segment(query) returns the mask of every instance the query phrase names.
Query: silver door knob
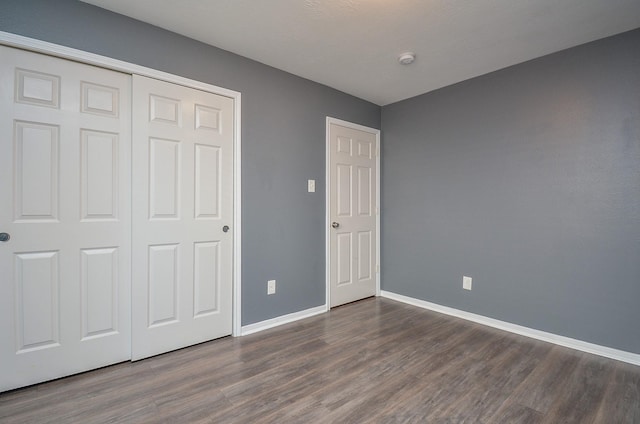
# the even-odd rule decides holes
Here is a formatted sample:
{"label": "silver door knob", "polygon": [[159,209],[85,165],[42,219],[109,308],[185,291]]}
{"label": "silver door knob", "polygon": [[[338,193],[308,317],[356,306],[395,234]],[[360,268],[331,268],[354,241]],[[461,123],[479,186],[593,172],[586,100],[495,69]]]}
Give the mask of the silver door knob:
{"label": "silver door knob", "polygon": [[10,234],[2,232],[1,234],[0,232],[0,242],[6,242],[10,240]]}
{"label": "silver door knob", "polygon": [[221,229],[225,232],[225,233],[229,231],[230,227],[226,225]]}
{"label": "silver door knob", "polygon": [[337,222],[332,222],[331,226],[334,228],[339,228],[340,226],[341,225]]}

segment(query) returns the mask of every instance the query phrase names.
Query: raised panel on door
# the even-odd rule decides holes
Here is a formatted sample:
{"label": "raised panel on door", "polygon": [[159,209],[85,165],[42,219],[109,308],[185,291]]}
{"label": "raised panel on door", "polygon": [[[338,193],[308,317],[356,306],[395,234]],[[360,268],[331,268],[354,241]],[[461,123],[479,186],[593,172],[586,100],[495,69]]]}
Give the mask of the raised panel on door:
{"label": "raised panel on door", "polygon": [[195,193],[195,219],[220,219],[219,215],[221,199],[220,200],[222,177],[220,174],[222,170],[221,163],[221,148],[215,146],[195,144],[195,173],[194,177]]}
{"label": "raised panel on door", "polygon": [[10,241],[0,244],[0,274],[6,284],[0,284],[0,385],[1,391],[84,371],[129,359],[130,355],[130,155],[130,76],[116,72],[16,49],[0,46],[0,163],[0,231],[10,233]]}
{"label": "raised panel on door", "polygon": [[82,129],[80,134],[81,144],[81,217],[82,221],[95,220],[118,220],[119,187],[118,183],[120,166],[119,159],[119,135],[115,133],[100,132]]}
{"label": "raised panel on door", "polygon": [[[133,206],[133,335],[132,356],[134,360],[231,334],[232,314],[233,146],[233,100],[227,97],[134,75]],[[224,233],[223,226],[228,226],[231,230]]]}
{"label": "raised panel on door", "polygon": [[58,217],[59,189],[58,185],[59,175],[59,127],[55,125],[37,123],[14,120],[14,143],[13,156],[14,160],[12,165],[14,186],[13,190],[15,197],[14,203],[15,211],[14,216],[15,220],[43,220],[56,221]]}
{"label": "raised panel on door", "polygon": [[372,243],[372,231],[368,230],[366,231],[359,231],[357,235],[357,252],[356,256],[358,269],[357,276],[357,281],[367,281],[371,280],[373,275],[372,258],[374,254]]}
{"label": "raised panel on door", "polygon": [[181,193],[180,174],[181,162],[180,158],[181,146],[180,140],[170,140],[150,137],[148,154],[149,172],[148,180],[149,182],[149,218],[153,220],[156,219],[178,219],[180,216],[180,197]]}
{"label": "raised panel on door", "polygon": [[[147,326],[150,328],[165,324],[173,323],[178,321],[178,276],[179,270],[178,263],[179,245],[175,244],[168,244],[164,245],[150,245],[148,251],[148,317]],[[137,308],[138,304],[133,306]]]}
{"label": "raised panel on door", "polygon": [[372,192],[371,194],[372,184],[371,177],[372,175],[371,168],[367,166],[357,166],[357,173],[356,190],[357,200],[357,214],[361,217],[368,217],[372,216],[372,211],[373,207],[372,202]]}
{"label": "raised panel on door", "polygon": [[220,242],[196,242],[194,245],[194,301],[193,316],[195,318],[218,312],[220,307],[219,303],[220,297]]}
{"label": "raised panel on door", "polygon": [[119,103],[120,89],[115,87],[106,86],[83,81],[81,84],[81,111],[85,113],[95,114],[99,116],[113,117],[116,118],[119,116]]}
{"label": "raised panel on door", "polygon": [[352,283],[352,267],[353,257],[352,240],[353,238],[351,233],[340,233],[336,235],[337,240],[336,265],[337,271],[336,286],[341,286]]}
{"label": "raised panel on door", "polygon": [[30,104],[37,106],[43,106],[55,108],[60,108],[59,98],[60,99],[61,76],[48,74],[32,69],[22,69],[15,66],[15,83],[11,85],[15,87],[16,99],[16,103]]}
{"label": "raised panel on door", "polygon": [[[118,298],[119,278],[118,248],[90,248],[81,250],[81,297],[82,319],[82,340],[116,334],[119,330],[120,326],[118,310],[119,302]],[[130,325],[126,321],[125,326]]]}
{"label": "raised panel on door", "polygon": [[335,188],[336,192],[337,208],[336,215],[341,218],[344,217],[352,217],[352,166],[348,164],[338,163],[336,166],[336,181]]}
{"label": "raised panel on door", "polygon": [[329,210],[331,227],[329,234],[329,303],[332,307],[374,295],[376,291],[376,213],[376,177],[377,167],[375,153],[377,145],[377,137],[375,131],[365,131],[348,126],[331,123],[328,128],[329,156]]}
{"label": "raised panel on door", "polygon": [[16,336],[15,347],[17,354],[25,353],[32,350],[56,347],[60,345],[59,315],[60,311],[59,286],[59,252],[55,251],[44,252],[16,253],[15,258],[14,278],[15,302],[14,307],[15,319],[14,323]]}

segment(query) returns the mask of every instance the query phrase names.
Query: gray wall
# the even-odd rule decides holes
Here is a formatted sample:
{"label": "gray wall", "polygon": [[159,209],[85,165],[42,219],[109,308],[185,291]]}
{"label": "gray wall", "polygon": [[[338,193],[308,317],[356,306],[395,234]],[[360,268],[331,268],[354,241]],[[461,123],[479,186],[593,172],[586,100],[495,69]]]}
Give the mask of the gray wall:
{"label": "gray wall", "polygon": [[[640,29],[521,64],[382,108],[382,289],[494,318],[635,353],[640,351]],[[462,290],[462,275],[473,276],[473,291]]]}
{"label": "gray wall", "polygon": [[[60,44],[130,62],[242,92],[242,217],[243,221],[242,256],[242,325],[247,324],[325,304],[324,237],[325,116],[331,116],[377,128],[380,124],[380,107],[337,91],[233,54],[140,22],[79,2],[67,0],[3,0],[0,9],[0,30]],[[266,283],[268,279],[276,279],[278,283],[277,294],[266,297]],[[307,179],[317,179],[316,193],[306,193]]]}

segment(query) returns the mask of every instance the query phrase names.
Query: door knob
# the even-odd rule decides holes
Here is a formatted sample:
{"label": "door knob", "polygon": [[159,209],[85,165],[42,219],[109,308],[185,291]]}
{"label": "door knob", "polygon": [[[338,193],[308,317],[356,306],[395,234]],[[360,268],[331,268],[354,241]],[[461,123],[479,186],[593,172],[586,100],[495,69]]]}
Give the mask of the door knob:
{"label": "door knob", "polygon": [[334,228],[339,228],[340,226],[341,225],[337,222],[332,222],[331,226]]}
{"label": "door knob", "polygon": [[229,231],[230,227],[226,225],[221,229],[225,232],[225,233]]}
{"label": "door knob", "polygon": [[10,240],[10,234],[2,232],[1,234],[0,232],[0,242],[6,242]]}

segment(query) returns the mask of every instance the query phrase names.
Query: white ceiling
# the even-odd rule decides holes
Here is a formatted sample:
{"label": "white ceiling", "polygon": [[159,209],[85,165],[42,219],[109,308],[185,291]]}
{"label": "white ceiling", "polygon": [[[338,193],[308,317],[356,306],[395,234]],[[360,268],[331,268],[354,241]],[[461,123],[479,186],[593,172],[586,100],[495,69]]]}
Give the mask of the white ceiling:
{"label": "white ceiling", "polygon": [[[161,0],[82,0],[88,3],[167,29],[326,85],[381,105],[388,104],[569,47],[640,27],[640,0]],[[411,66],[402,66],[397,61],[397,56],[404,51],[414,51],[418,57]]]}

